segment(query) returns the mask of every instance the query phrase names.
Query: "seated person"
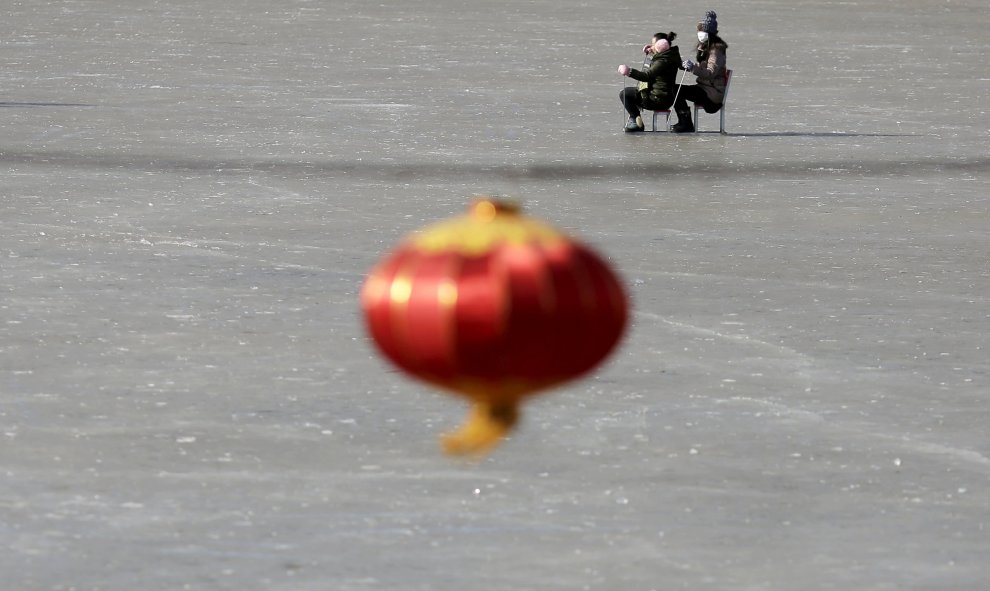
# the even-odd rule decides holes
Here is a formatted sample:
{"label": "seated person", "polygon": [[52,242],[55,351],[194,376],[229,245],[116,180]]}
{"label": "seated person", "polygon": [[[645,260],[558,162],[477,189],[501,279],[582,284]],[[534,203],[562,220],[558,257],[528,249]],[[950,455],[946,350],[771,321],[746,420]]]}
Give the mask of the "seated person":
{"label": "seated person", "polygon": [[[718,34],[718,25],[715,11],[708,11],[704,20],[698,23],[697,29],[699,42],[697,47],[696,62],[686,58],[682,64],[683,69],[697,76],[695,85],[682,87],[674,109],[687,108],[686,101],[690,101],[702,107],[708,113],[714,113],[721,109],[725,91],[726,54],[727,44]],[[694,132],[694,126],[689,118],[685,125],[679,116],[679,122],[672,130],[676,132]]]}
{"label": "seated person", "polygon": [[[634,132],[643,131],[645,127],[640,116],[640,109],[665,110],[673,105],[677,87],[676,77],[682,63],[678,48],[670,45],[676,37],[676,32],[654,34],[650,44],[644,46],[644,53],[653,57],[643,72],[622,64],[617,69],[621,75],[630,77],[642,83],[637,87],[626,87],[620,93],[620,100],[629,114],[629,119],[625,128],[625,132]],[[679,121],[691,121],[690,112],[685,102],[683,111],[677,111]]]}

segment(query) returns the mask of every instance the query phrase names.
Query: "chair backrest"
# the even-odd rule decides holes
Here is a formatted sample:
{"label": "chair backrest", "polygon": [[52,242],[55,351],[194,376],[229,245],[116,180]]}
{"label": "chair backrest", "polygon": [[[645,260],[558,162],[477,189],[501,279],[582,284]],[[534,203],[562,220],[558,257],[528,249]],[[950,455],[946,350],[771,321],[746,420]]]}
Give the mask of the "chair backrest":
{"label": "chair backrest", "polygon": [[725,88],[723,94],[723,106],[727,100],[732,74],[733,70],[726,68],[724,76],[725,76]]}

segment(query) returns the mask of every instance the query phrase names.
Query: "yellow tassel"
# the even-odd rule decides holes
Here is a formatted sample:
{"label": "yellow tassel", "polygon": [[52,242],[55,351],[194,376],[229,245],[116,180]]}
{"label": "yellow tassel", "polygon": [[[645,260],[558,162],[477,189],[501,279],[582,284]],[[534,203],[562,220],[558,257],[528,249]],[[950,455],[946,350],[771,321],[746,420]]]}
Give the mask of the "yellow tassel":
{"label": "yellow tassel", "polygon": [[518,419],[518,408],[515,402],[493,405],[487,402],[475,402],[472,407],[466,420],[457,431],[443,435],[441,439],[442,446],[445,452],[451,455],[472,456],[480,457],[485,455],[495,448],[514,426]]}

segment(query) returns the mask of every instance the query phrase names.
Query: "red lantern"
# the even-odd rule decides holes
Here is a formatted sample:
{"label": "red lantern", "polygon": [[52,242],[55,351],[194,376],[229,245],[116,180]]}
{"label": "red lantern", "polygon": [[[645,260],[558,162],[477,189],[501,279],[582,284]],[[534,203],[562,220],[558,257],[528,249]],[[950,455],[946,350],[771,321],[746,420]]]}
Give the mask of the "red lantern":
{"label": "red lantern", "polygon": [[521,215],[515,205],[484,199],[475,202],[467,215],[434,225],[409,238],[370,272],[360,295],[369,332],[384,355],[406,372],[437,386],[468,397],[473,403],[472,413],[460,430],[443,437],[444,450],[454,454],[481,454],[494,447],[515,424],[521,399],[587,373],[602,361],[618,344],[627,320],[627,301],[623,288],[606,263],[586,247],[539,222]]}

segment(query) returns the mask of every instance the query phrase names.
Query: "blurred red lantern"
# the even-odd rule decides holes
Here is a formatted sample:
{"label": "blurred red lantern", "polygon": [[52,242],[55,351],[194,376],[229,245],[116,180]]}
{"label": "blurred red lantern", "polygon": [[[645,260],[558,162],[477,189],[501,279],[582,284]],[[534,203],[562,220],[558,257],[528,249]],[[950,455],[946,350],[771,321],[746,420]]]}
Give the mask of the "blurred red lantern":
{"label": "blurred red lantern", "polygon": [[456,454],[481,454],[493,448],[517,421],[519,402],[525,397],[585,374],[599,364],[618,344],[627,320],[627,300],[624,290],[607,264],[588,248],[541,223],[520,214],[517,206],[484,198],[473,203],[467,215],[436,224],[412,236],[372,269],[363,287],[361,300],[369,332],[383,354],[399,367],[417,378],[472,399],[472,412],[460,430],[443,437],[444,450]]}

